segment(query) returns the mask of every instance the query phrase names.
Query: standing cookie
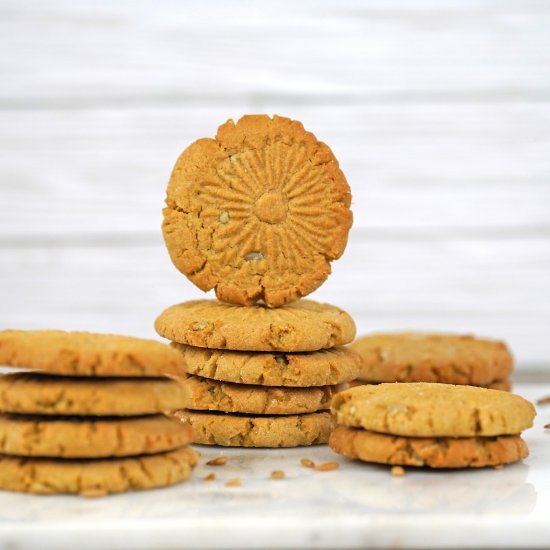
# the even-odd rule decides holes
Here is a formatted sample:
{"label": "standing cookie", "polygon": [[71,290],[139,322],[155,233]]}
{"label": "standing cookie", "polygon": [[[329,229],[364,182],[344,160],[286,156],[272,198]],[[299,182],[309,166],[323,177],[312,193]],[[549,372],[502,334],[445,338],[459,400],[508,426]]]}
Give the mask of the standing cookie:
{"label": "standing cookie", "polygon": [[179,158],[170,178],[164,212],[163,233],[172,260],[176,267],[205,292],[215,288],[218,299],[241,305],[250,305],[262,300],[270,306],[279,306],[305,296],[320,286],[330,273],[330,262],[343,254],[352,222],[350,188],[329,147],[304,130],[302,123],[278,116],[250,115],[241,118],[236,124],[231,119],[219,128],[215,139],[201,139],[190,145]]}

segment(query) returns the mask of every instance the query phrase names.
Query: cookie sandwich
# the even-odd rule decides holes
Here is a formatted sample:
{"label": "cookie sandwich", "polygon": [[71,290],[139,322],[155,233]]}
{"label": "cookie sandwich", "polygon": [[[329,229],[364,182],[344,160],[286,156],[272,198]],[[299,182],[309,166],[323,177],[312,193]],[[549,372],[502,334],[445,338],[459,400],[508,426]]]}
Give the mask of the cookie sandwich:
{"label": "cookie sandwich", "polygon": [[334,451],[347,457],[380,464],[438,468],[459,468],[498,467],[521,460],[528,455],[528,448],[521,436],[522,431],[532,426],[536,411],[530,402],[514,394],[485,388],[434,383],[384,383],[354,387],[340,393],[333,400],[332,410],[337,426],[331,435],[329,444]]}
{"label": "cookie sandwich", "polygon": [[0,365],[25,369],[0,375],[0,489],[43,494],[69,493],[92,496],[171,485],[189,478],[199,455],[188,446],[192,439],[191,426],[176,421],[164,413],[181,407],[184,395],[181,383],[166,376],[178,377],[185,373],[184,360],[179,352],[160,342],[120,336],[79,332],[0,330]]}

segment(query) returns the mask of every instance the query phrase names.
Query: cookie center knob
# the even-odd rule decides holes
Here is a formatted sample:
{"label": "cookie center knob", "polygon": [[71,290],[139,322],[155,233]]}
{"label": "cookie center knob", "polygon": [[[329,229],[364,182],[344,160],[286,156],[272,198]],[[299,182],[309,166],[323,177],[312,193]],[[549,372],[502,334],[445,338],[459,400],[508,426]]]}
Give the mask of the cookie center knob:
{"label": "cookie center knob", "polygon": [[259,220],[267,223],[274,224],[282,222],[286,218],[287,212],[287,204],[279,192],[275,191],[268,191],[261,196],[257,201],[255,207],[255,214]]}

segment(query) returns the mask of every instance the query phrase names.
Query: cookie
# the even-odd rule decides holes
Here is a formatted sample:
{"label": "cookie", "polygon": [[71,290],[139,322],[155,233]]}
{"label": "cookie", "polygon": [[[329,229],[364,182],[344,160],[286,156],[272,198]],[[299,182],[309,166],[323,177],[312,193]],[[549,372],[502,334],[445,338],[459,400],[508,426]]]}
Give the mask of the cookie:
{"label": "cookie", "polygon": [[163,453],[126,458],[90,460],[78,460],[0,456],[0,489],[21,492],[40,494],[77,494],[81,496],[100,496],[132,490],[141,490],[173,485],[189,478],[193,468],[198,462],[198,455],[193,449],[185,447]]}
{"label": "cookie", "polygon": [[504,379],[494,381],[487,386],[485,386],[489,389],[492,389],[509,392],[512,390],[512,383],[509,377]]}
{"label": "cookie", "polygon": [[339,426],[330,434],[329,445],[334,451],[349,458],[356,458],[364,461],[394,465],[440,468],[464,468],[498,466],[521,460],[529,455],[526,444],[519,435],[509,435],[492,437],[440,438],[428,438],[396,436],[378,433],[361,429]]}
{"label": "cookie", "polygon": [[359,373],[360,357],[348,347],[338,347],[317,352],[290,354],[261,352],[255,353],[199,348],[175,343],[174,346],[183,353],[188,373],[216,380],[236,383],[269,386],[303,387],[333,385],[354,380]]}
{"label": "cookie", "polygon": [[[486,386],[481,386],[489,389],[493,389],[503,391],[511,391],[512,387],[512,383],[510,378],[504,378],[506,379],[496,380],[492,382]],[[352,387],[364,385],[377,385],[383,382],[369,381],[358,379],[348,383],[348,387]]]}
{"label": "cookie", "polygon": [[178,159],[169,181],[162,228],[167,248],[174,265],[203,291],[214,289],[219,300],[241,305],[251,305],[261,300],[274,307],[294,301],[318,288],[330,274],[330,262],[343,255],[352,221],[350,188],[330,148],[303,129],[302,123],[278,116],[249,115],[241,118],[236,124],[230,120],[219,128],[215,139],[200,139],[189,146]]}
{"label": "cookie", "polygon": [[81,376],[156,377],[166,375],[181,375],[185,373],[185,364],[180,354],[170,346],[157,341],[107,334],[98,334],[83,332],[69,332],[54,330],[33,331],[13,330],[0,331],[0,365],[32,369],[58,375]]}
{"label": "cookie", "polygon": [[0,454],[28,456],[75,458],[115,457],[157,453],[182,447],[191,441],[192,435],[190,427],[166,416],[161,415],[123,418],[106,418],[94,419],[74,417],[31,417],[23,415],[1,414],[0,419]]}
{"label": "cookie", "polygon": [[276,415],[283,415],[309,413],[329,409],[333,395],[344,388],[340,386],[327,386],[306,388],[262,387],[264,386],[227,383],[191,375],[182,382],[185,392],[184,407],[188,409],[199,410],[219,411],[237,413]]}
{"label": "cookie", "polygon": [[332,409],[337,423],[350,427],[361,427],[367,430],[395,435],[422,437],[456,437],[489,436],[516,434],[532,426],[535,410],[531,403],[519,396],[505,392],[478,387],[428,383],[384,383],[377,385],[358,386],[339,393],[333,399]]}
{"label": "cookie", "polygon": [[338,427],[332,432],[329,443],[333,450],[349,458],[357,458],[365,461],[395,465],[440,468],[458,468],[496,466],[518,461],[528,456],[527,446],[519,435],[512,435],[489,437],[449,438],[420,438],[388,435],[355,428]]}
{"label": "cookie", "polygon": [[303,300],[274,309],[259,305],[246,307],[232,305],[213,300],[196,300],[175,305],[166,309],[155,321],[155,328],[160,335],[178,343],[200,347],[248,351],[285,351],[289,352],[314,351],[346,344],[352,341],[355,335],[355,324],[349,315],[337,307],[308,300]]}
{"label": "cookie", "polygon": [[513,367],[513,357],[504,342],[481,339],[466,335],[407,333],[395,333],[393,334],[374,334],[357,340],[352,346],[362,357],[361,379],[373,382],[433,382],[482,386],[488,386],[494,381],[509,377]]}
{"label": "cookie", "polygon": [[0,412],[48,415],[120,416],[153,414],[179,409],[184,406],[184,392],[180,382],[167,378],[106,378],[50,376],[45,374],[24,372],[0,375]]}
{"label": "cookie", "polygon": [[319,412],[299,415],[277,416],[257,416],[184,410],[175,413],[177,417],[191,424],[193,431],[193,441],[198,444],[245,447],[292,447],[327,443],[330,432],[333,426],[330,413],[326,412]]}

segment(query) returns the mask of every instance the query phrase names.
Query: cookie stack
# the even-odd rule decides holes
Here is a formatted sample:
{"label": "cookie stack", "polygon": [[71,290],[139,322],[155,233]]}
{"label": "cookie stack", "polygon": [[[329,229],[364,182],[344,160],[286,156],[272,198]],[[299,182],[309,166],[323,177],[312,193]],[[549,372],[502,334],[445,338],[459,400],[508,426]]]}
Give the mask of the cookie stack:
{"label": "cookie stack", "polygon": [[194,443],[252,447],[288,447],[326,443],[332,427],[329,410],[332,397],[346,382],[354,379],[359,371],[359,359],[355,353],[342,345],[353,340],[356,328],[349,315],[334,306],[303,300],[274,309],[263,306],[237,306],[209,300],[198,300],[172,306],[160,315],[155,324],[158,333],[173,341],[185,358],[188,375],[183,381],[185,393],[185,409],[177,413],[178,417],[189,422],[193,428]]}
{"label": "cookie stack", "polygon": [[431,383],[417,383],[383,384],[360,386],[341,392],[335,397],[332,410],[338,425],[329,438],[332,450],[349,458],[357,458],[363,461],[402,466],[424,466],[435,468],[497,467],[524,459],[528,454],[528,448],[519,433],[532,426],[535,410],[532,404],[519,396],[505,392],[476,387]]}
{"label": "cookie stack", "polygon": [[336,307],[301,299],[321,285],[330,273],[330,262],[343,254],[352,222],[350,189],[331,150],[298,122],[286,118],[252,115],[221,125],[215,139],[200,139],[187,148],[178,159],[168,186],[162,233],[174,265],[203,291],[215,289],[219,301],[199,300],[171,306],[158,317],[155,326],[158,334],[173,341],[186,359],[189,376],[185,379],[186,409],[177,414],[192,424],[196,443],[242,446],[287,447],[327,442],[331,427],[330,400],[341,384],[358,375],[358,357],[343,346],[353,340],[356,329],[350,316]]}
{"label": "cookie stack", "polygon": [[184,371],[182,356],[169,346],[153,341],[120,336],[58,331],[0,331],[0,365],[33,370],[0,375],[0,489],[44,494],[69,493],[91,496],[170,485],[187,479],[197,461],[197,453],[186,446],[191,440],[191,427],[175,421],[162,412],[179,408],[183,399],[182,385],[164,375],[180,376]]}
{"label": "cookie stack", "polygon": [[371,334],[359,339],[351,346],[362,358],[361,372],[358,381],[364,384],[375,384],[385,382],[430,382],[477,386],[507,391],[511,390],[510,376],[513,368],[513,357],[505,343],[498,341],[478,338],[468,335],[411,333]]}

